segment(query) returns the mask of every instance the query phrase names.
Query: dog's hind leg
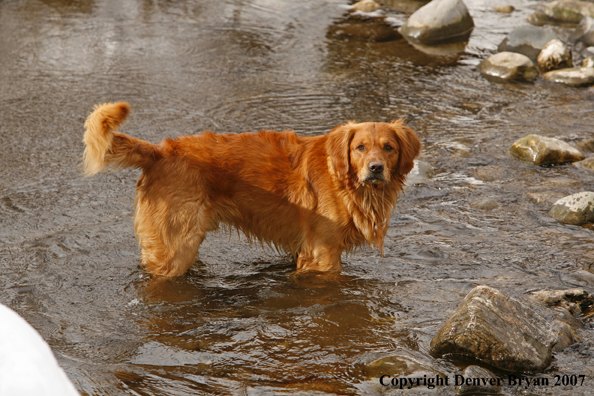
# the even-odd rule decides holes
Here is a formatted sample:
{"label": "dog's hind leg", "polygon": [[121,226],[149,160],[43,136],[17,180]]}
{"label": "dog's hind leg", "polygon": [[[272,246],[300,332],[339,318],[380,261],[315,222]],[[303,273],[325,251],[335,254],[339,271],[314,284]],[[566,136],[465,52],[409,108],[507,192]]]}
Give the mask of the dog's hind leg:
{"label": "dog's hind leg", "polygon": [[208,230],[209,218],[208,211],[204,206],[190,203],[175,205],[176,202],[171,202],[167,206],[163,201],[153,202],[144,201],[140,198],[137,202],[135,217],[135,229],[138,240],[141,246],[142,263],[146,270],[155,275],[174,276],[182,275],[191,267],[195,260],[200,246]]}

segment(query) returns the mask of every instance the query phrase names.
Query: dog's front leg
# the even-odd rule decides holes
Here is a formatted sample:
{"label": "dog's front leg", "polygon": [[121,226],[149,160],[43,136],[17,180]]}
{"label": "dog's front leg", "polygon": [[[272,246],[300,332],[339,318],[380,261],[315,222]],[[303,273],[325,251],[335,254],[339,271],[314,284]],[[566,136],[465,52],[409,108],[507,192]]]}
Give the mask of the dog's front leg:
{"label": "dog's front leg", "polygon": [[297,271],[338,272],[342,271],[341,260],[341,255],[342,251],[339,248],[320,245],[315,246],[306,247],[299,253],[297,261]]}

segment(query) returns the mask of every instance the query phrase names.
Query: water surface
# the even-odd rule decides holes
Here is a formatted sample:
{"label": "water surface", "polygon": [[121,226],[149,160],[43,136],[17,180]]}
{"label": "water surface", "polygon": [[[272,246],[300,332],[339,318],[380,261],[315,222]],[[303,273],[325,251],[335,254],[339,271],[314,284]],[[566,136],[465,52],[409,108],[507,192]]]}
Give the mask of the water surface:
{"label": "water surface", "polygon": [[[430,340],[465,295],[476,285],[487,284],[518,298],[530,290],[581,287],[594,293],[594,233],[587,228],[561,225],[546,215],[551,203],[535,204],[527,194],[546,193],[561,196],[593,189],[594,177],[572,166],[541,168],[511,158],[507,151],[515,140],[532,132],[577,143],[592,137],[594,118],[594,91],[542,83],[497,85],[480,78],[477,67],[513,27],[521,25],[540,1],[518,1],[513,15],[497,14],[489,1],[466,1],[477,26],[463,54],[433,58],[402,41],[368,42],[335,34],[347,16],[346,1],[225,0],[221,1],[63,0],[0,1],[0,301],[23,315],[47,340],[82,395],[333,394],[381,394],[378,377],[365,367],[373,358],[401,350],[426,359]],[[201,248],[200,259],[187,275],[176,279],[152,279],[141,268],[132,223],[134,187],[139,171],[129,170],[83,179],[81,169],[83,122],[95,103],[127,100],[134,110],[123,131],[151,142],[210,129],[221,134],[268,129],[293,129],[302,135],[319,135],[346,121],[390,121],[402,117],[417,131],[425,147],[420,158],[435,167],[434,178],[406,189],[392,217],[383,256],[368,248],[344,258],[343,276],[330,280],[296,276],[294,263],[235,234],[211,233]],[[590,386],[572,389],[534,389],[534,394],[587,395],[594,379],[592,330],[582,331],[583,343],[556,355],[549,373],[585,373]],[[389,12],[394,23],[404,22],[407,15]],[[450,362],[437,362],[449,371],[457,370]],[[451,395],[452,388],[434,391]]]}

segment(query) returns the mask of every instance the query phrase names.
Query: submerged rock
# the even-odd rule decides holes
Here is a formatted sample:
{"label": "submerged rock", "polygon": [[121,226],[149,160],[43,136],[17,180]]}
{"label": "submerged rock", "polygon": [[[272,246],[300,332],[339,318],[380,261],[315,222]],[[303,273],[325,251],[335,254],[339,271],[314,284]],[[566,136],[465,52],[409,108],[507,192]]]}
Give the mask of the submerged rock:
{"label": "submerged rock", "polygon": [[480,71],[483,76],[487,78],[504,81],[517,80],[531,80],[536,78],[539,73],[533,62],[526,56],[518,53],[510,52],[500,52],[482,61],[480,65]]}
{"label": "submerged rock", "polygon": [[594,222],[594,192],[581,192],[563,198],[557,201],[549,211],[549,215],[550,215],[557,220],[564,223],[579,225]]}
{"label": "submerged rock", "polygon": [[487,198],[484,198],[479,200],[472,203],[471,206],[474,208],[487,211],[491,211],[498,208],[499,204],[495,201],[491,199]]}
{"label": "submerged rock", "polygon": [[414,166],[407,176],[405,181],[405,185],[409,186],[420,183],[424,182],[432,178],[434,173],[434,169],[432,165],[427,162],[420,160],[414,160]]}
{"label": "submerged rock", "polygon": [[462,42],[467,41],[474,27],[474,22],[462,0],[434,0],[419,9],[411,15],[401,29],[402,35],[410,41],[414,43],[425,45],[433,45],[448,42]]}
{"label": "submerged rock", "polygon": [[538,27],[530,25],[526,25],[517,28],[511,31],[498,47],[499,52],[514,52],[523,54],[535,61],[537,57],[546,44],[552,40],[559,38],[552,31],[546,28]]}
{"label": "submerged rock", "polygon": [[349,17],[339,21],[329,27],[328,32],[328,37],[333,38],[366,42],[382,42],[398,40],[402,39],[402,35],[398,31],[398,30],[388,23],[383,17],[375,18],[364,17],[356,14],[351,14]]}
{"label": "submerged rock", "polygon": [[364,358],[361,362],[363,365],[363,373],[368,377],[378,378],[384,374],[389,374],[393,377],[403,377],[418,376],[418,373],[425,373],[434,377],[438,375],[443,378],[449,374],[449,370],[438,363],[429,356],[420,352],[412,351],[402,348],[398,348],[391,353],[370,358]]}
{"label": "submerged rock", "polygon": [[477,286],[465,298],[431,341],[431,352],[434,356],[455,355],[471,357],[505,371],[528,372],[542,371],[550,364],[552,348],[556,338],[551,326],[546,320],[520,301],[511,298],[488,286]]}
{"label": "submerged rock", "polygon": [[495,5],[494,10],[501,13],[512,13],[515,9],[516,8],[511,5],[499,5],[501,6],[496,6]]}
{"label": "submerged rock", "polygon": [[410,15],[429,2],[431,0],[376,0],[381,6],[386,7],[397,12],[405,14]]}
{"label": "submerged rock", "polygon": [[563,197],[563,193],[553,192],[535,192],[531,193],[527,193],[526,196],[530,201],[536,204],[547,204],[547,206],[553,205],[558,200]]}
{"label": "submerged rock", "polygon": [[560,140],[532,134],[515,141],[510,149],[511,154],[522,160],[532,162],[537,165],[562,164],[562,163],[580,161],[584,159],[584,155],[579,150]]}
{"label": "submerged rock", "polygon": [[544,80],[551,82],[560,83],[574,87],[578,87],[594,85],[594,68],[590,67],[583,67],[579,68],[569,68],[560,70],[556,70],[548,72],[543,75]]}
{"label": "submerged rock", "polygon": [[493,181],[502,179],[505,173],[504,169],[498,166],[494,165],[488,165],[481,167],[477,168],[475,172],[477,178],[483,181]]}
{"label": "submerged rock", "polygon": [[373,0],[361,0],[353,5],[353,10],[355,11],[368,12],[372,12],[377,10],[381,8],[381,6]]}
{"label": "submerged rock", "polygon": [[553,39],[544,46],[537,58],[537,62],[542,73],[547,71],[572,67],[572,57],[571,50],[566,47],[559,39]]}
{"label": "submerged rock", "polygon": [[594,3],[584,1],[572,0],[559,0],[548,3],[544,8],[543,13],[554,21],[573,23],[578,24],[586,16],[594,17]]}
{"label": "submerged rock", "polygon": [[590,157],[582,161],[575,162],[571,165],[573,165],[580,169],[585,170],[585,171],[594,173],[594,157]]}
{"label": "submerged rock", "polygon": [[594,18],[587,16],[583,17],[578,26],[572,35],[570,39],[575,42],[581,42],[588,46],[594,46]]}

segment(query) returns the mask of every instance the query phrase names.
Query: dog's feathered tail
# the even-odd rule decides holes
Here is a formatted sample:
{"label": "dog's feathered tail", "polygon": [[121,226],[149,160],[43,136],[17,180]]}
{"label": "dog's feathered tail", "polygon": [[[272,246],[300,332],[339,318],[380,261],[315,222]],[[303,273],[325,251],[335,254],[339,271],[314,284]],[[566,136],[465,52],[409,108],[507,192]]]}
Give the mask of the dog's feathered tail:
{"label": "dog's feathered tail", "polygon": [[89,116],[84,124],[86,129],[83,140],[86,146],[83,156],[83,166],[85,176],[91,176],[111,167],[118,169],[133,167],[145,169],[155,161],[155,146],[150,143],[118,132],[116,128],[122,124],[130,112],[130,105],[124,101],[116,103],[107,103],[95,106],[94,110]]}

